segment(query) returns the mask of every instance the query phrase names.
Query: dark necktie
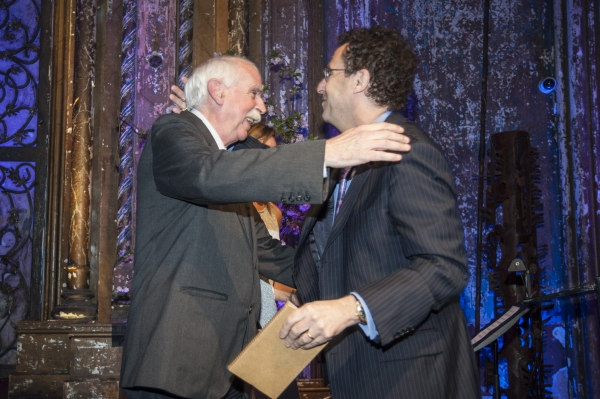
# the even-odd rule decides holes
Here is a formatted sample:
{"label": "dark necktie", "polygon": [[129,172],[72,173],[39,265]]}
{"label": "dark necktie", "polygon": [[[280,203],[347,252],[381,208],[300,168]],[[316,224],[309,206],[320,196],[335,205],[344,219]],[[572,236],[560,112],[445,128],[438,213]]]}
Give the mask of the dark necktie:
{"label": "dark necktie", "polygon": [[350,167],[342,169],[339,177],[338,184],[339,185],[337,197],[336,207],[334,216],[338,215],[344,196],[345,196],[348,184],[348,180],[347,178],[352,168]]}

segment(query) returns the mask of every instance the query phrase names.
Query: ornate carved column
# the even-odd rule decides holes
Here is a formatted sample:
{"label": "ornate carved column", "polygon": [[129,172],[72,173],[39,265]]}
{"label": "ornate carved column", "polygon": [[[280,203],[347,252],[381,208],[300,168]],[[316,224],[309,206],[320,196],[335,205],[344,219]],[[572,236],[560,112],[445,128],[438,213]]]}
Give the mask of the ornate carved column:
{"label": "ornate carved column", "polygon": [[228,44],[228,49],[233,51],[236,55],[247,56],[249,48],[248,43],[248,21],[249,13],[248,0],[229,0],[229,21]]}
{"label": "ornate carved column", "polygon": [[78,0],[76,9],[75,62],[73,88],[73,128],[69,131],[72,135],[71,156],[69,251],[66,288],[62,290],[63,303],[53,310],[52,317],[60,319],[91,319],[96,317],[96,306],[89,301],[95,296],[90,289],[89,245],[90,241],[89,225],[90,221],[90,203],[92,128],[91,120],[93,79],[95,58],[95,36],[96,0]]}
{"label": "ornate carved column", "polygon": [[137,39],[137,0],[124,0],[123,5],[123,29],[121,45],[121,62],[120,117],[118,149],[118,171],[119,175],[118,188],[117,233],[117,256],[113,274],[113,311],[111,315],[112,320],[126,320],[127,307],[129,302],[128,287],[129,280],[128,276],[132,269],[133,255],[133,231],[134,165],[134,140],[135,98]]}
{"label": "ornate carved column", "polygon": [[[179,66],[175,48],[177,25],[185,31],[189,26],[181,26],[185,19],[177,23],[176,5],[185,8],[192,4],[182,0],[123,0],[123,28],[121,50],[121,75],[119,143],[118,166],[119,170],[117,224],[117,259],[114,266],[112,301],[114,307],[111,316],[112,322],[125,322],[130,298],[129,294],[133,280],[133,250],[135,242],[136,166],[144,146],[146,133],[158,117],[162,115],[170,104],[168,97],[171,85],[176,82],[178,77],[173,65]],[[188,51],[181,47],[180,51]]]}
{"label": "ornate carved column", "polygon": [[184,76],[188,76],[192,68],[193,48],[193,21],[194,7],[193,0],[179,0],[179,21],[177,46],[178,50],[177,55],[177,59],[178,71],[177,69],[178,85],[183,86],[181,79]]}
{"label": "ornate carved column", "polygon": [[210,58],[217,52],[224,53],[228,48],[228,0],[214,0],[210,1],[204,0],[194,0],[193,27],[194,36],[192,53],[193,65],[197,65]]}

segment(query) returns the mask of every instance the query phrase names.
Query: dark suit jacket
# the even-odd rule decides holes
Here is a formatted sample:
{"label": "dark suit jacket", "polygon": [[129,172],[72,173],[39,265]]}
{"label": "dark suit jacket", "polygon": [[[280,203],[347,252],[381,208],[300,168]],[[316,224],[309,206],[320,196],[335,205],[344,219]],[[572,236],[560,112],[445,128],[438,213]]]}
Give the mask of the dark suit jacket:
{"label": "dark suit jacket", "polygon": [[271,238],[253,207],[248,201],[322,202],[324,198],[323,181],[324,142],[313,142],[262,150],[219,151],[209,131],[197,117],[189,112],[161,116],[154,124],[138,165],[137,226],[135,249],[135,275],[123,355],[121,383],[124,388],[141,387],[159,389],[185,397],[196,398],[221,398],[230,388],[232,376],[225,368],[255,334],[260,307],[260,290],[258,273],[286,284],[293,284],[291,277],[293,251]]}
{"label": "dark suit jacket", "polygon": [[462,225],[457,212],[453,179],[449,166],[437,145],[415,125],[394,112],[386,121],[401,125],[411,140],[412,149],[399,164],[374,163],[358,167],[335,221],[331,226],[331,206],[313,206],[306,220],[298,248],[294,275],[296,286],[304,302],[341,298],[353,291],[361,295],[371,312],[379,333],[379,342],[371,342],[357,325],[333,339],[325,352],[333,399],[387,398],[392,399],[445,398],[467,399],[479,396],[476,365],[464,314],[459,304],[459,295],[465,287],[468,277]]}

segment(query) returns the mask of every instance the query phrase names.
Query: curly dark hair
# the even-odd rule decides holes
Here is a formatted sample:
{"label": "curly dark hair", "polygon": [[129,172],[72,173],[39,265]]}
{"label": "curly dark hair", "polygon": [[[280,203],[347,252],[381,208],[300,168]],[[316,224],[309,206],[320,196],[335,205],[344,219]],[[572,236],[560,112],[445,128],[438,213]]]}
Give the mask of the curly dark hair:
{"label": "curly dark hair", "polygon": [[405,106],[409,93],[412,89],[417,63],[417,56],[395,29],[380,27],[354,29],[340,35],[338,41],[340,45],[348,44],[342,55],[345,66],[345,73],[347,77],[362,69],[368,70],[371,76],[371,83],[365,95],[370,98],[378,105],[393,110],[400,110]]}

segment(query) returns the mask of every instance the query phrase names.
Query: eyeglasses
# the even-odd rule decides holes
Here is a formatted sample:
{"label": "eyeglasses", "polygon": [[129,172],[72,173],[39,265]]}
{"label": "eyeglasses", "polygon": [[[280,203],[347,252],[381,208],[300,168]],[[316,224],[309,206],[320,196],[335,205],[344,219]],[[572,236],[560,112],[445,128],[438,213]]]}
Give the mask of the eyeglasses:
{"label": "eyeglasses", "polygon": [[332,74],[332,71],[342,71],[346,69],[331,69],[326,67],[323,71],[324,73],[324,78],[326,82]]}

